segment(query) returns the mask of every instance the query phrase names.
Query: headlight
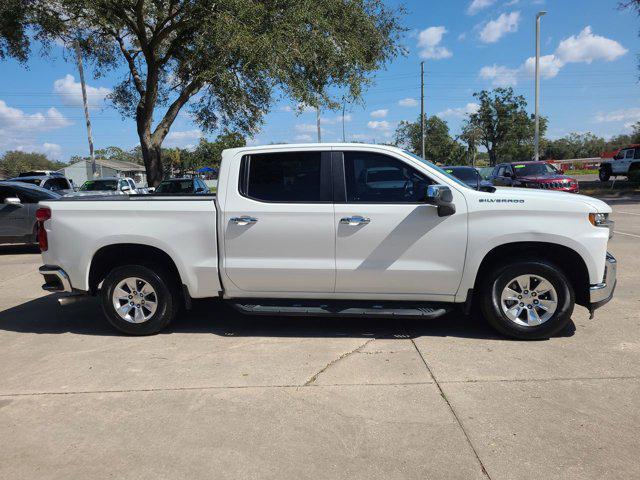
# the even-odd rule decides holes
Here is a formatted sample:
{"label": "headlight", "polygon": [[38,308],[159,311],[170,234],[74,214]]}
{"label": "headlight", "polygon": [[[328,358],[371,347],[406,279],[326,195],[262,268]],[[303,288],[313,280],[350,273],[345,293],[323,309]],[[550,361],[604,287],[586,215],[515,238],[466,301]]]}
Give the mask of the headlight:
{"label": "headlight", "polygon": [[608,218],[609,214],[607,213],[590,213],[589,216],[589,220],[592,225],[600,227],[608,227]]}

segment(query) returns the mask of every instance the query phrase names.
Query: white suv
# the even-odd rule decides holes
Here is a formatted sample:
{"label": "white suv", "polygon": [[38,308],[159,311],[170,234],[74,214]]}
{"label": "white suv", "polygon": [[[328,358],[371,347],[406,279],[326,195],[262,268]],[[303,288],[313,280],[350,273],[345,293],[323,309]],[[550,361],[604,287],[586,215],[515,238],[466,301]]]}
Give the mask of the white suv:
{"label": "white suv", "polygon": [[636,144],[620,149],[616,155],[611,159],[602,162],[599,171],[599,179],[604,182],[608,181],[610,177],[625,176],[632,181],[640,181],[640,144]]}

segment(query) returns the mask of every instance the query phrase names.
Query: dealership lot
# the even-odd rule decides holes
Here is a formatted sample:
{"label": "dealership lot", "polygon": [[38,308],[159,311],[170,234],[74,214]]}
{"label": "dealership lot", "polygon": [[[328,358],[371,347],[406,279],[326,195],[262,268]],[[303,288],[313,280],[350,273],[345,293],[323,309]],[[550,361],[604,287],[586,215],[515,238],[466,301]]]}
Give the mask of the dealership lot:
{"label": "dealership lot", "polygon": [[196,302],[194,309],[159,336],[136,338],[119,335],[107,325],[94,298],[59,307],[56,296],[40,291],[39,254],[24,247],[0,246],[0,478],[185,478],[204,476],[219,478],[458,478],[463,479],[640,478],[640,437],[640,294],[640,205],[622,200],[613,205],[617,232],[609,248],[619,261],[617,297],[589,320],[587,311],[578,306],[572,319],[576,327],[549,341],[523,342],[501,339],[482,323],[456,314],[430,322],[379,320],[243,317],[215,301]]}

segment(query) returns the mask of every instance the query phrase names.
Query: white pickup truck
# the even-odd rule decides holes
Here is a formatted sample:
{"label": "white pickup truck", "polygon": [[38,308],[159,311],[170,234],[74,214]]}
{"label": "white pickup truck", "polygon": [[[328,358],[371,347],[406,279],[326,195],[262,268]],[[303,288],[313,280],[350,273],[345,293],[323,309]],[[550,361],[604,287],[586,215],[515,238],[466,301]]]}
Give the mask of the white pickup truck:
{"label": "white pickup truck", "polygon": [[245,314],[358,316],[432,319],[458,307],[468,313],[478,309],[493,326],[505,335],[524,339],[543,338],[556,334],[569,322],[575,302],[593,311],[612,297],[616,281],[616,261],[606,250],[612,231],[609,205],[590,197],[557,192],[513,188],[477,191],[413,154],[387,145],[328,144],[278,145],[225,150],[222,156],[217,195],[84,197],[43,202],[38,214],[45,290],[100,294],[105,315],[117,329],[130,334],[151,334],[161,331],[192,298],[219,297]]}

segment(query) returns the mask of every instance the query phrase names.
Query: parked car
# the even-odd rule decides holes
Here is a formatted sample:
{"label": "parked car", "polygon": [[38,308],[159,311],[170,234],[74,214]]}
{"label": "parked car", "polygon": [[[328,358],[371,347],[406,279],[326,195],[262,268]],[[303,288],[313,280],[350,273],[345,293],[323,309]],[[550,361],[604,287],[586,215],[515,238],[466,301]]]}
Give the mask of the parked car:
{"label": "parked car", "polygon": [[599,170],[599,179],[602,181],[608,181],[611,177],[624,176],[633,181],[640,182],[640,144],[636,144],[623,148],[619,149],[612,159],[603,160],[600,165]]}
{"label": "parked car", "polygon": [[463,181],[465,183],[470,187],[478,190],[489,191],[493,191],[494,187],[491,181],[483,179],[476,168],[468,166],[444,166],[443,169],[448,173]]}
{"label": "parked car", "polygon": [[125,195],[143,193],[138,191],[135,182],[130,178],[107,177],[103,178],[88,180],[76,191],[65,196],[70,197],[97,196],[104,195]]}
{"label": "parked car", "polygon": [[593,311],[611,299],[616,281],[616,260],[606,252],[613,230],[608,218],[612,208],[596,198],[530,189],[497,188],[494,192],[478,191],[431,163],[398,148],[380,145],[323,144],[275,145],[224,150],[217,195],[195,195],[178,198],[162,195],[98,197],[79,202],[65,198],[44,202],[41,210],[44,289],[51,291],[70,291],[100,295],[105,316],[116,328],[129,334],[151,334],[161,331],[192,298],[219,297],[247,315],[272,315],[416,318],[426,320],[442,316],[458,305],[468,313],[477,307],[498,331],[519,339],[545,338],[562,330],[570,320],[575,302]]}
{"label": "parked car", "polygon": [[8,181],[0,181],[0,243],[37,243],[37,228],[36,213],[39,201],[56,199],[60,197],[58,193],[27,183]]}
{"label": "parked car", "polygon": [[203,180],[196,178],[176,178],[164,180],[156,187],[155,192],[157,194],[205,194],[209,193],[209,189]]}
{"label": "parked car", "polygon": [[577,180],[563,174],[550,164],[543,161],[529,161],[525,162],[502,163],[495,166],[491,178],[492,183],[497,186],[502,186],[530,188],[561,191],[575,193],[579,193],[579,185]]}
{"label": "parked car", "polygon": [[36,173],[34,172],[25,172],[16,177],[8,180],[15,182],[20,182],[32,184],[61,194],[62,195],[74,192],[74,187],[71,181],[62,175],[60,174],[46,174],[26,175],[26,173]]}

